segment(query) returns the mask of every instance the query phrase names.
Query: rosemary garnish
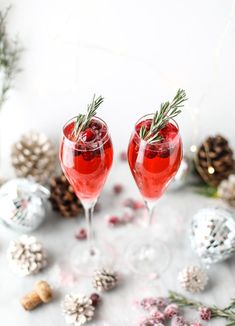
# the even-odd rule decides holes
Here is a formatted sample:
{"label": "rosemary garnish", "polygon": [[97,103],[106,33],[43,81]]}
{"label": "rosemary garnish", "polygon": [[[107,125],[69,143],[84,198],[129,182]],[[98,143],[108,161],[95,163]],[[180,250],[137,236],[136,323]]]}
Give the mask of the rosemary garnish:
{"label": "rosemary garnish", "polygon": [[87,113],[85,114],[79,114],[77,117],[76,123],[75,123],[73,132],[73,136],[77,139],[82,131],[84,131],[88,126],[92,118],[96,115],[96,111],[101,104],[103,103],[104,99],[102,96],[100,96],[96,98],[94,93],[94,95],[92,101],[87,107]]}
{"label": "rosemary garnish", "polygon": [[8,91],[11,89],[15,76],[20,70],[18,64],[22,50],[22,48],[20,47],[17,39],[10,39],[6,31],[7,17],[11,8],[10,6],[4,11],[0,11],[0,71],[3,75],[3,77],[0,89],[0,109],[6,100]]}
{"label": "rosemary garnish", "polygon": [[159,142],[162,138],[162,136],[158,134],[160,130],[165,127],[169,120],[175,118],[180,112],[181,114],[181,109],[179,108],[183,107],[183,103],[187,100],[185,91],[183,89],[179,89],[171,102],[167,101],[167,102],[161,104],[160,110],[157,110],[155,114],[154,115],[150,128],[150,130],[147,130],[145,126],[143,125],[140,130],[139,134],[141,138],[149,143]]}

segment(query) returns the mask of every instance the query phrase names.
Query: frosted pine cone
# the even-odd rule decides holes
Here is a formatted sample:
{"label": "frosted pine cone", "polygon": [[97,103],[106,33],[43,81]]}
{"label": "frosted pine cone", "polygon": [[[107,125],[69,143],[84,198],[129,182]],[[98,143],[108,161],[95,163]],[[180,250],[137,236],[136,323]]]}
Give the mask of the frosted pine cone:
{"label": "frosted pine cone", "polygon": [[92,320],[94,313],[95,309],[92,303],[91,299],[85,296],[78,295],[72,294],[68,294],[70,295],[66,295],[64,300],[62,304],[62,312],[65,318],[65,320],[67,324],[71,324],[75,326],[80,326],[84,324],[88,321]]}
{"label": "frosted pine cone", "polygon": [[228,179],[221,182],[218,188],[218,193],[219,197],[220,197],[228,202],[230,205],[235,207],[235,174],[231,174]]}
{"label": "frosted pine cone", "polygon": [[208,278],[207,274],[204,270],[199,267],[195,266],[189,266],[182,270],[179,274],[178,280],[179,280],[181,286],[186,290],[193,293],[203,291],[208,282]]}
{"label": "frosted pine cone", "polygon": [[118,278],[116,273],[110,270],[104,269],[100,270],[97,270],[94,275],[93,282],[93,286],[99,291],[107,291],[112,289],[116,286],[118,282]]}
{"label": "frosted pine cone", "polygon": [[42,269],[47,266],[47,254],[45,250],[40,242],[38,242],[36,238],[32,236],[23,235],[17,240],[11,242],[7,251],[7,258],[12,269],[14,271],[21,276],[25,276],[38,273]]}
{"label": "frosted pine cone", "polygon": [[48,181],[48,177],[53,173],[55,169],[56,155],[56,151],[53,145],[49,139],[44,134],[36,132],[30,132],[23,135],[18,142],[16,142],[13,146],[11,155],[12,163],[18,177],[32,177],[35,181],[43,183]]}

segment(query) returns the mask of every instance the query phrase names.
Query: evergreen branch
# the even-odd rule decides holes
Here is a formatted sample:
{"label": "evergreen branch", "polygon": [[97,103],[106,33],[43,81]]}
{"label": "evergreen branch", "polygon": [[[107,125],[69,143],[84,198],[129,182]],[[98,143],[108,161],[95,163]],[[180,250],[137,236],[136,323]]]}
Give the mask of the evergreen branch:
{"label": "evergreen branch", "polygon": [[20,57],[22,50],[17,39],[9,39],[6,30],[7,20],[8,14],[11,8],[12,7],[8,7],[5,11],[0,11],[0,71],[3,75],[0,91],[0,109],[6,100],[8,91],[12,88],[14,79],[16,74],[20,72],[18,65]]}
{"label": "evergreen branch", "polygon": [[235,325],[235,303],[234,298],[231,303],[228,307],[227,307],[223,309],[218,308],[217,306],[213,306],[211,307],[202,303],[199,301],[192,300],[185,297],[184,296],[173,291],[169,291],[169,297],[170,302],[177,304],[182,307],[188,307],[196,309],[198,309],[202,307],[205,307],[211,310],[211,318],[223,318],[227,319],[230,323],[226,325],[228,326]]}
{"label": "evergreen branch", "polygon": [[74,126],[73,134],[77,140],[82,131],[83,131],[88,127],[91,120],[96,114],[96,112],[99,106],[103,103],[104,99],[102,96],[100,96],[96,98],[94,93],[94,95],[92,99],[92,101],[87,107],[87,113],[85,114],[79,114],[77,117],[77,119]]}
{"label": "evergreen branch", "polygon": [[166,102],[161,104],[160,109],[155,112],[150,128],[149,132],[144,125],[142,126],[140,130],[140,137],[145,140],[149,143],[152,143],[160,141],[163,138],[159,135],[159,131],[164,128],[169,121],[171,119],[175,118],[177,115],[181,113],[181,108],[183,107],[183,103],[187,100],[185,91],[181,89],[179,89],[176,94],[172,101],[173,102]]}

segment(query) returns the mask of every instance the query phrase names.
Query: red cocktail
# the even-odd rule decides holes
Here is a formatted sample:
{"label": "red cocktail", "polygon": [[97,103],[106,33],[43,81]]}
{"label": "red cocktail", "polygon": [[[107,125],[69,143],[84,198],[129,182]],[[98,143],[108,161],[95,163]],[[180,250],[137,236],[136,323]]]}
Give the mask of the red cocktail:
{"label": "red cocktail", "polygon": [[107,130],[107,125],[100,118],[92,118],[92,119],[87,129],[82,132],[78,140],[74,140],[73,132],[76,119],[75,117],[64,126],[64,136],[61,143],[60,152],[60,159],[62,168],[68,180],[72,186],[78,197],[82,202],[93,201],[97,199],[101,191],[111,167],[113,158],[113,149],[111,140]]}
{"label": "red cocktail", "polygon": [[128,159],[131,171],[138,187],[145,200],[156,200],[163,194],[167,186],[178,170],[182,157],[182,144],[179,132],[178,127],[174,121],[168,122],[167,124],[159,133],[163,137],[161,141],[157,143],[150,144],[139,138],[139,132],[142,125],[145,125],[149,129],[152,121],[151,116],[145,116],[135,127],[135,131],[131,138],[128,150]]}

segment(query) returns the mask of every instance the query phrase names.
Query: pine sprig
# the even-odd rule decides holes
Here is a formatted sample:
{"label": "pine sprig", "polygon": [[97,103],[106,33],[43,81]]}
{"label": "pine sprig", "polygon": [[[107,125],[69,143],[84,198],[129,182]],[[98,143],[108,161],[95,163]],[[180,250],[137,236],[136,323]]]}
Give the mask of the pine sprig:
{"label": "pine sprig", "polygon": [[171,102],[167,101],[167,102],[161,104],[160,110],[157,110],[155,114],[154,115],[150,128],[149,132],[144,125],[142,126],[139,134],[141,139],[145,140],[149,143],[159,142],[162,138],[159,134],[160,130],[165,127],[169,120],[174,118],[179,114],[181,113],[181,108],[183,107],[183,103],[187,100],[185,91],[183,89],[179,89]]}
{"label": "pine sprig", "polygon": [[76,124],[75,122],[73,133],[73,134],[77,140],[81,132],[85,130],[88,126],[91,120],[96,114],[96,112],[99,106],[103,103],[104,99],[102,96],[100,96],[96,98],[95,93],[92,99],[92,101],[87,107],[87,113],[85,114],[79,114],[77,117]]}
{"label": "pine sprig", "polygon": [[8,14],[11,8],[12,7],[8,7],[5,11],[0,11],[0,72],[3,77],[1,82],[0,91],[0,109],[6,100],[8,91],[12,88],[15,75],[21,71],[18,66],[19,61],[22,50],[17,39],[9,39],[8,35],[6,31],[7,20]]}
{"label": "pine sprig", "polygon": [[231,302],[229,306],[228,306],[223,309],[221,309],[216,306],[215,305],[211,307],[202,303],[199,301],[192,300],[187,298],[180,294],[173,291],[169,291],[169,297],[168,297],[170,302],[177,304],[182,307],[188,307],[196,309],[198,309],[202,307],[205,307],[211,310],[211,318],[223,318],[227,319],[229,323],[226,325],[229,326],[235,325],[235,298],[231,299]]}

